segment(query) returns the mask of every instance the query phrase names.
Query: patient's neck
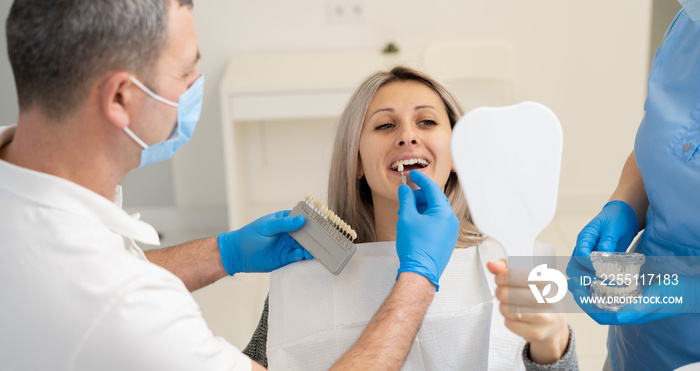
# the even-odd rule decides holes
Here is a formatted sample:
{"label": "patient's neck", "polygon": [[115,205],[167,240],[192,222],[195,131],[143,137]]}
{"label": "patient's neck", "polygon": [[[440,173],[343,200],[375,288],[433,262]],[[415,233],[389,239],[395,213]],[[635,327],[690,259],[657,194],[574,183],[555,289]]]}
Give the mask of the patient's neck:
{"label": "patient's neck", "polygon": [[374,216],[377,241],[381,242],[386,241],[396,241],[396,227],[398,219],[398,214],[399,204],[397,200],[390,200],[379,197],[375,197],[373,196]]}

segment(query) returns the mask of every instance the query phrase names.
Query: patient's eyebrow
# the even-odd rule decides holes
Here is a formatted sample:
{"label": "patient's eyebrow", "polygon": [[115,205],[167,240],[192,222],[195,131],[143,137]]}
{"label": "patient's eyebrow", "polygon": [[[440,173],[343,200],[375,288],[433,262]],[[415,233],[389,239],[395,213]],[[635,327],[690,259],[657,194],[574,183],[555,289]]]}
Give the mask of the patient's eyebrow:
{"label": "patient's eyebrow", "polygon": [[388,108],[381,108],[372,113],[369,117],[370,118],[376,114],[380,112],[395,112],[395,109],[390,107],[386,107]]}
{"label": "patient's eyebrow", "polygon": [[430,105],[419,105],[414,108],[415,111],[417,111],[421,109],[432,109],[437,111],[438,110],[434,107]]}
{"label": "patient's eyebrow", "polygon": [[[378,109],[369,116],[369,118],[380,112],[395,112],[395,109],[390,107],[385,107],[387,108],[382,108]],[[434,106],[428,105],[420,105],[414,107],[414,111],[417,111],[423,109],[431,109],[437,111],[438,111]]]}

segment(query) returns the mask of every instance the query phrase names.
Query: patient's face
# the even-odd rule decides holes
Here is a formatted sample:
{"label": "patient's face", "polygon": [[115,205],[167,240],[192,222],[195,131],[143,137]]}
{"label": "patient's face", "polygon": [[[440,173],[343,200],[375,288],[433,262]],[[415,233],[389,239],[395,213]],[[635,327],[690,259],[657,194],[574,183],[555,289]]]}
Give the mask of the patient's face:
{"label": "patient's face", "polygon": [[413,169],[423,172],[443,188],[453,167],[450,151],[451,128],[446,108],[439,95],[426,85],[415,81],[405,81],[387,84],[378,90],[370,103],[364,121],[359,144],[360,158],[360,171],[365,177],[371,189],[375,203],[381,198],[392,201],[398,201],[397,189],[401,184],[401,173],[397,170],[399,161],[403,161],[405,174],[412,188],[417,188],[410,180],[408,172]]}

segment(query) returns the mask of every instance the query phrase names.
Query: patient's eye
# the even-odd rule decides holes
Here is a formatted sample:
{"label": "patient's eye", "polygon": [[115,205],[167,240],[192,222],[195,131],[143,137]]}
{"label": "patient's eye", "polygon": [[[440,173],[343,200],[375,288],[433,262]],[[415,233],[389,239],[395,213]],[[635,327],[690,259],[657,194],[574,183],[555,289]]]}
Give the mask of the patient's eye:
{"label": "patient's eye", "polygon": [[375,130],[386,130],[394,127],[394,124],[392,123],[383,123],[385,124],[381,124],[375,127]]}
{"label": "patient's eye", "polygon": [[423,120],[419,122],[418,125],[427,127],[436,126],[437,126],[437,123],[435,121],[431,120]]}

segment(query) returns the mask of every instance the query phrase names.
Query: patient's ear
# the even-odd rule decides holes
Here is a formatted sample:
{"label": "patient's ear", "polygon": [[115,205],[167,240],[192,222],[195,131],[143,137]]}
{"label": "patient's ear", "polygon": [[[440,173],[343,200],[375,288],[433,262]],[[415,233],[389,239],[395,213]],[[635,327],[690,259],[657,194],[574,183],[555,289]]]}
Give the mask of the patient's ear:
{"label": "patient's ear", "polygon": [[103,79],[100,85],[100,106],[103,113],[111,123],[120,128],[128,126],[130,122],[130,116],[128,111],[128,107],[133,98],[130,91],[127,87],[131,85],[130,74],[125,71],[112,72],[103,75]]}
{"label": "patient's ear", "polygon": [[357,175],[357,179],[362,179],[360,178],[364,177],[364,172],[361,158],[362,157],[358,156]]}

